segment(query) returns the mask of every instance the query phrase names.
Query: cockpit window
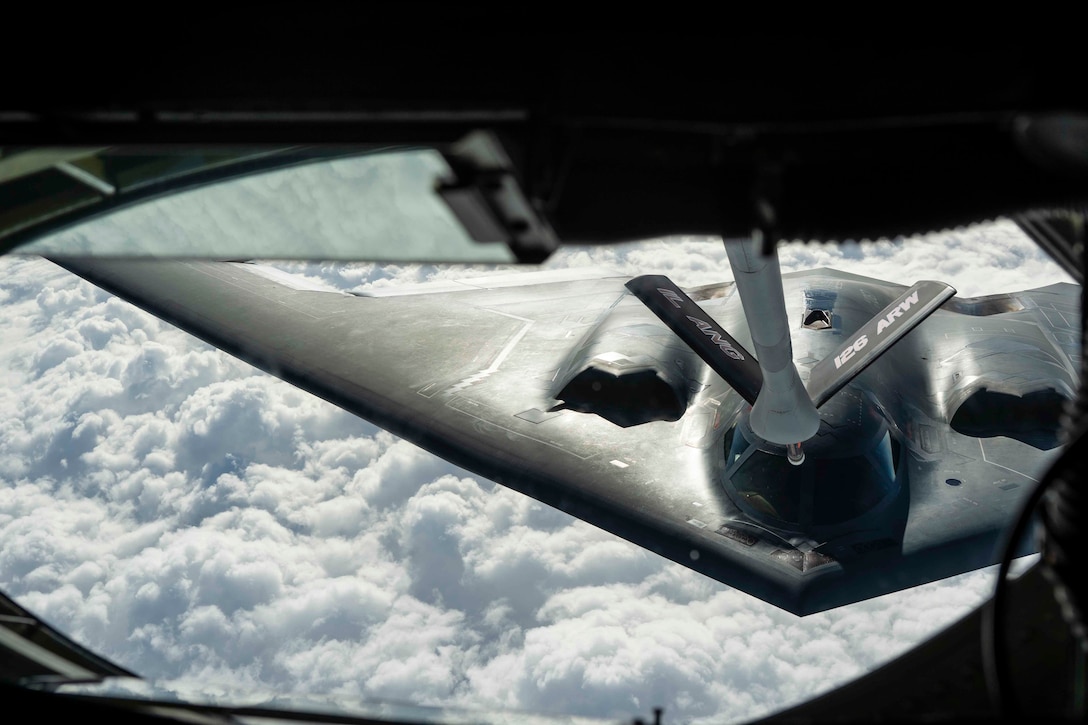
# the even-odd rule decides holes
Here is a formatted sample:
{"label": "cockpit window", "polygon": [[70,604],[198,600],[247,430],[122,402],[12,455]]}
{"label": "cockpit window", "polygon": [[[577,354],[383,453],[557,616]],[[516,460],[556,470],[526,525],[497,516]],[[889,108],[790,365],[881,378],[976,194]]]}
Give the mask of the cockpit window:
{"label": "cockpit window", "polygon": [[736,503],[759,518],[770,517],[770,523],[780,522],[791,527],[828,526],[842,523],[858,517],[873,509],[896,489],[890,435],[886,434],[871,450],[859,455],[833,458],[811,455],[799,466],[790,465],[785,456],[758,450],[739,433],[734,433],[727,460],[736,468],[727,474],[727,487],[735,496]]}
{"label": "cockpit window", "polygon": [[876,450],[887,451],[880,458],[888,462],[888,467],[878,466],[874,456],[861,456],[839,459],[814,460],[813,477],[816,490],[813,500],[813,523],[817,525],[829,525],[841,523],[860,516],[875,507],[894,487],[894,473],[890,466],[890,451],[889,438],[887,434]]}
{"label": "cockpit window", "polygon": [[762,514],[793,524],[801,522],[800,494],[803,480],[811,478],[811,466],[806,467],[792,466],[786,458],[756,450],[740,467],[731,479],[742,499]]}

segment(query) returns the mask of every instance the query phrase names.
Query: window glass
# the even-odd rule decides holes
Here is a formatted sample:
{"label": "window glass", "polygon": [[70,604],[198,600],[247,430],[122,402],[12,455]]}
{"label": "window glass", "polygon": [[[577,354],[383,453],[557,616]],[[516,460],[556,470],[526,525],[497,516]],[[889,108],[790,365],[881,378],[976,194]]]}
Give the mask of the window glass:
{"label": "window glass", "polygon": [[[500,263],[516,261],[505,243],[475,243],[434,190],[437,182],[451,173],[441,154],[431,149],[401,150],[313,161],[231,179],[134,204],[19,247],[19,253],[50,255],[209,257],[221,259],[251,259],[255,258]],[[229,153],[195,159],[179,156],[107,158],[102,177],[117,184],[120,195],[151,183],[230,163]],[[54,176],[85,203],[99,201],[94,190],[56,171],[40,172]],[[57,209],[68,212],[70,204]]]}
{"label": "window glass", "polygon": [[[887,433],[868,455],[833,458],[811,455],[799,466],[791,465],[785,457],[755,449],[731,476],[732,487],[747,505],[759,513],[790,524],[804,523],[809,520],[816,525],[833,525],[858,517],[876,506],[894,487],[890,437]],[[738,459],[748,444],[743,435],[735,433],[729,453],[731,463]],[[812,510],[810,514],[802,509],[802,492],[807,487],[814,487]]]}

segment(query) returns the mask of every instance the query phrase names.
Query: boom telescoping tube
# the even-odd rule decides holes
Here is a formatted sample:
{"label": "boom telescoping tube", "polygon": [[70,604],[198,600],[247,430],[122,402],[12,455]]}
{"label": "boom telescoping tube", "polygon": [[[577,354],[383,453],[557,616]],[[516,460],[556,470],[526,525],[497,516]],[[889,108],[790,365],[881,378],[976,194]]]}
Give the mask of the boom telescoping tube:
{"label": "boom telescoping tube", "polygon": [[750,240],[725,240],[725,246],[763,377],[763,384],[750,415],[750,427],[755,434],[770,442],[788,446],[797,445],[796,452],[803,459],[799,444],[813,437],[819,429],[819,415],[801,380],[795,367],[779,263],[776,250],[765,256],[761,252],[762,240],[757,231]]}

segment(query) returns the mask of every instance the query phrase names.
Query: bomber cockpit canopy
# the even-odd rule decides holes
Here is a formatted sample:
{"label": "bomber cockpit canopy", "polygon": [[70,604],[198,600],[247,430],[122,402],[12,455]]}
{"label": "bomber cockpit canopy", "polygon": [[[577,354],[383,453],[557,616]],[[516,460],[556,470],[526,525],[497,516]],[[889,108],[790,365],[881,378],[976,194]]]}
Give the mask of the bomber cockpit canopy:
{"label": "bomber cockpit canopy", "polygon": [[896,477],[897,448],[883,419],[872,406],[856,405],[862,395],[845,389],[821,411],[821,426],[817,435],[805,444],[805,461],[797,466],[787,460],[785,447],[768,442],[755,435],[749,426],[747,413],[742,413],[735,427],[726,438],[726,467],[724,483],[728,496],[749,516],[772,528],[793,532],[820,533],[854,523],[887,507],[900,488]]}

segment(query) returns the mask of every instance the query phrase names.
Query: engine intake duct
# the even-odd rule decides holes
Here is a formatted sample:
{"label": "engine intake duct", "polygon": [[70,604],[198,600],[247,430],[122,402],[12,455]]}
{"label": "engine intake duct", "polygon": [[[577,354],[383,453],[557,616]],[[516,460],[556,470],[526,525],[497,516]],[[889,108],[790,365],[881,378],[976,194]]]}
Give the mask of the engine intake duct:
{"label": "engine intake duct", "polygon": [[551,392],[563,408],[597,415],[619,426],[628,427],[654,421],[674,421],[682,417],[689,404],[692,391],[703,387],[698,379],[704,370],[702,364],[692,351],[665,328],[659,325],[647,310],[633,298],[625,295],[587,333],[559,371]]}
{"label": "engine intake duct", "polygon": [[621,427],[628,427],[656,420],[675,421],[683,415],[688,402],[679,395],[677,390],[660,376],[656,370],[643,368],[636,371],[616,374],[591,364],[564,387],[559,396],[564,402],[564,407],[580,412],[594,413]]}
{"label": "engine intake duct", "polygon": [[1041,450],[1051,450],[1060,444],[1060,419],[1068,398],[1051,388],[1015,395],[980,387],[959,406],[950,423],[951,427],[960,434],[981,438],[1003,436],[1015,439]]}

